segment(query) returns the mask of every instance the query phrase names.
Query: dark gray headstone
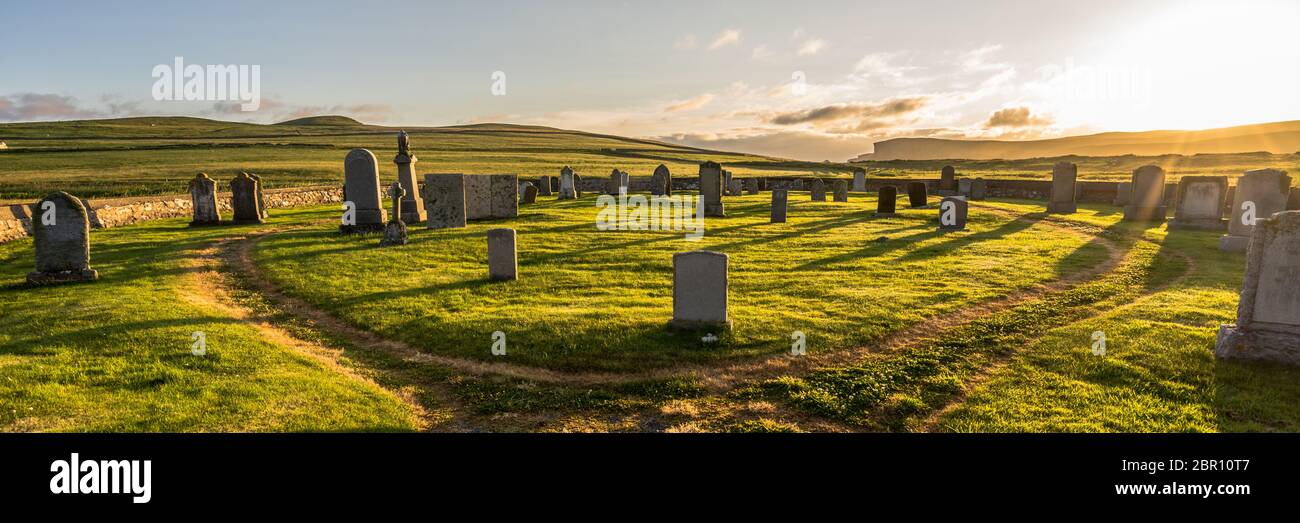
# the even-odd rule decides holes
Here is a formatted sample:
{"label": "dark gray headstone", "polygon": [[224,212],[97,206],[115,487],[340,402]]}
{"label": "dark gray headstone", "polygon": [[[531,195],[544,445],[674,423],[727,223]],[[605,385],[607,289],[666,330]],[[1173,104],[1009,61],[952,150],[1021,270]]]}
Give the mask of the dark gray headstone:
{"label": "dark gray headstone", "polygon": [[873,216],[882,217],[892,217],[897,216],[896,208],[897,194],[897,188],[893,186],[882,186],[878,191],[878,196],[877,209]]}
{"label": "dark gray headstone", "polygon": [[529,182],[525,182],[526,187],[523,193],[521,204],[531,204],[535,203],[539,191],[537,187]]}
{"label": "dark gray headstone", "polygon": [[669,326],[681,329],[728,329],[732,326],[728,314],[728,256],[722,253],[707,251],[693,251],[673,254],[674,275],[673,286],[673,319]]}
{"label": "dark gray headstone", "polygon": [[848,180],[838,179],[834,181],[833,196],[833,200],[836,202],[848,202]]}
{"label": "dark gray headstone", "polygon": [[264,221],[260,206],[259,196],[260,190],[260,183],[258,179],[248,173],[244,172],[236,176],[231,182],[233,218],[235,223],[260,223]]}
{"label": "dark gray headstone", "polygon": [[190,226],[219,225],[221,220],[216,198],[216,181],[212,179],[205,173],[199,173],[188,183],[188,190],[191,196],[193,217]]}
{"label": "dark gray headstone", "polygon": [[909,207],[914,208],[925,208],[928,204],[927,188],[925,182],[908,182]]}
{"label": "dark gray headstone", "polygon": [[536,184],[538,188],[538,195],[545,196],[550,196],[552,193],[551,177],[543,175],[544,176],[540,176]]}
{"label": "dark gray headstone", "polygon": [[517,268],[516,233],[514,229],[506,228],[497,228],[487,231],[489,278],[493,280],[516,280],[518,276]]}
{"label": "dark gray headstone", "polygon": [[949,165],[942,168],[940,181],[936,193],[942,196],[950,196],[955,194],[958,189],[956,179],[955,168]]}
{"label": "dark gray headstone", "polygon": [[1175,204],[1174,219],[1169,222],[1169,228],[1176,228],[1212,230],[1222,230],[1226,224],[1223,218],[1224,203],[1228,187],[1227,176],[1184,176],[1179,182]]}
{"label": "dark gray headstone", "polygon": [[652,178],[652,189],[661,191],[651,193],[655,195],[661,195],[672,196],[672,179],[670,171],[664,164],[660,164],[655,169]]}
{"label": "dark gray headstone", "polygon": [[382,201],[377,161],[373,153],[365,149],[353,149],[346,155],[344,165],[344,202],[353,202],[355,223],[340,225],[340,230],[345,233],[368,232],[376,232],[381,231],[387,218]]}
{"label": "dark gray headstone", "polygon": [[1077,192],[1077,165],[1069,162],[1058,162],[1053,166],[1051,192],[1046,212],[1053,214],[1072,214],[1077,212],[1076,196]]}
{"label": "dark gray headstone", "polygon": [[788,199],[787,190],[783,189],[775,189],[771,191],[771,202],[770,223],[785,223],[787,212],[787,201]]}
{"label": "dark gray headstone", "polygon": [[706,161],[699,166],[699,174],[700,196],[703,200],[705,216],[716,217],[725,217],[725,210],[721,198],[724,190],[723,183],[723,171],[720,164],[710,161]]}
{"label": "dark gray headstone", "polygon": [[35,271],[27,274],[26,281],[31,284],[39,285],[65,282],[95,280],[99,274],[89,266],[90,256],[89,240],[90,230],[89,213],[80,199],[61,191],[50,194],[37,203],[33,209],[32,228],[35,251]]}
{"label": "dark gray headstone", "polygon": [[826,201],[826,190],[825,183],[819,178],[813,178],[810,183],[810,195],[812,201]]}
{"label": "dark gray headstone", "polygon": [[953,231],[964,230],[966,225],[968,214],[968,204],[964,196],[949,196],[942,199],[940,203],[939,210],[940,221],[939,230],[944,231]]}
{"label": "dark gray headstone", "polygon": [[1165,173],[1163,169],[1154,165],[1141,166],[1132,173],[1132,190],[1129,204],[1124,207],[1123,221],[1164,221],[1168,212],[1163,202],[1165,183]]}
{"label": "dark gray headstone", "polygon": [[1273,214],[1284,210],[1289,197],[1291,178],[1285,171],[1274,169],[1258,169],[1249,171],[1237,179],[1237,186],[1233,196],[1232,213],[1228,226],[1228,233],[1220,238],[1220,250],[1232,252],[1246,252],[1255,222],[1268,218]]}

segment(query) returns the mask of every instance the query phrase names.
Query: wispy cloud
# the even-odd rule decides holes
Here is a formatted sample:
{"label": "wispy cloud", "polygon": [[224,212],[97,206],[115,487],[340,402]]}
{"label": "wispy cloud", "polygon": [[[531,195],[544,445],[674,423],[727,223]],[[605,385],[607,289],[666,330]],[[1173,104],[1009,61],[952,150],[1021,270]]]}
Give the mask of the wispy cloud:
{"label": "wispy cloud", "polygon": [[916,111],[925,106],[927,102],[927,97],[911,97],[888,100],[880,103],[843,103],[796,111],[779,113],[769,118],[767,122],[778,125],[792,125],[804,123],[819,124],[851,118],[880,117],[894,116]]}
{"label": "wispy cloud", "polygon": [[712,51],[730,45],[738,44],[741,39],[741,31],[734,29],[726,29],[719,34],[708,46],[708,50]]}
{"label": "wispy cloud", "polygon": [[802,44],[797,52],[797,55],[802,56],[808,56],[817,54],[828,45],[826,41],[818,38],[814,38],[806,41]]}
{"label": "wispy cloud", "polygon": [[1052,124],[1052,119],[1046,116],[1033,114],[1029,107],[1009,107],[994,112],[984,124],[984,128],[988,129],[1004,127],[1014,128],[1046,126]]}
{"label": "wispy cloud", "polygon": [[701,108],[709,104],[716,96],[710,93],[706,93],[701,95],[682,101],[671,104],[665,108],[665,112],[670,113],[693,110]]}

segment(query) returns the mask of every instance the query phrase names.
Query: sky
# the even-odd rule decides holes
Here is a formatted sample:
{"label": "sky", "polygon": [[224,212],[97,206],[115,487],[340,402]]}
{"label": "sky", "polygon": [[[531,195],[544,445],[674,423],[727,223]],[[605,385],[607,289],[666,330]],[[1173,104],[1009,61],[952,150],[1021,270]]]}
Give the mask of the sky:
{"label": "sky", "polygon": [[[177,114],[265,124],[309,115],[339,114],[386,126],[428,126],[494,122],[551,126],[809,160],[841,161],[872,151],[872,143],[891,138],[1038,139],[1098,132],[1205,128],[1300,119],[1300,45],[1293,34],[1300,25],[1300,2],[1111,1],[696,1],[246,2],[6,2],[0,22],[0,122]],[[251,112],[234,98],[159,99],[157,67],[171,68],[178,56],[188,65],[257,65],[259,105]]]}

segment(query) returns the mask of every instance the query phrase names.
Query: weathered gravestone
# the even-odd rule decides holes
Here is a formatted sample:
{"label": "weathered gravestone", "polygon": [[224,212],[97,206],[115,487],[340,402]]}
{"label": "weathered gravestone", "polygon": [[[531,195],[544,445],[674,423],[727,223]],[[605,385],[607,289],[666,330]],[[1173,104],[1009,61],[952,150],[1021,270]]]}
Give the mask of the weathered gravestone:
{"label": "weathered gravestone", "polygon": [[552,193],[558,195],[560,184],[560,180],[558,176],[551,176],[550,179],[551,185],[551,189]]}
{"label": "weathered gravestone", "polygon": [[1224,201],[1228,186],[1227,178],[1223,176],[1185,176],[1179,181],[1175,206],[1174,219],[1169,222],[1169,228],[1222,230],[1224,225],[1223,215]]}
{"label": "weathered gravestone", "polygon": [[423,197],[425,203],[428,229],[449,228],[461,228],[466,226],[466,205],[464,185],[465,178],[464,174],[426,174],[424,188],[425,193]]}
{"label": "weathered gravestone", "polygon": [[613,169],[610,175],[610,179],[607,188],[607,193],[614,196],[618,196],[620,191],[627,192],[630,180],[627,172],[620,171],[617,169]]}
{"label": "weathered gravestone", "polygon": [[39,285],[66,282],[96,280],[99,274],[89,266],[90,254],[89,242],[90,226],[88,211],[80,199],[61,191],[46,196],[33,207],[32,225],[35,253],[35,271],[27,273],[26,280],[29,284]]}
{"label": "weathered gravestone", "polygon": [[700,196],[703,200],[704,206],[704,215],[710,217],[725,217],[725,210],[722,202],[723,184],[723,172],[719,163],[707,161],[699,165],[699,178]]}
{"label": "weathered gravestone", "polygon": [[381,192],[376,156],[366,149],[353,149],[346,155],[344,163],[344,202],[351,202],[353,209],[353,224],[342,224],[339,230],[344,233],[356,233],[377,232],[383,230],[386,218],[381,199]]}
{"label": "weathered gravestone", "polygon": [[506,218],[513,218],[518,216],[519,188],[517,175],[509,174],[493,174],[489,175],[466,175],[464,180],[465,194],[466,216],[467,220]]}
{"label": "weathered gravestone", "polygon": [[741,196],[743,191],[742,190],[742,179],[738,178],[732,178],[730,182],[728,191],[730,195],[735,196]]}
{"label": "weathered gravestone", "polygon": [[1116,187],[1116,195],[1113,201],[1113,206],[1123,207],[1128,205],[1131,199],[1132,187],[1132,182],[1117,182]]}
{"label": "weathered gravestone", "polygon": [[401,218],[403,222],[414,224],[425,220],[425,209],[419,190],[417,177],[413,170],[413,165],[418,162],[418,158],[410,151],[409,137],[405,131],[398,131],[398,151],[393,161],[397,168],[397,180],[405,191],[405,195],[402,204],[402,214]]}
{"label": "weathered gravestone", "polygon": [[896,210],[897,188],[893,186],[882,186],[878,191],[877,211],[872,215],[875,217],[894,217],[898,216]]}
{"label": "weathered gravestone", "polygon": [[956,194],[958,188],[956,180],[955,168],[951,166],[944,166],[941,171],[941,176],[938,187],[935,192],[939,195],[944,196],[951,196]]}
{"label": "weathered gravestone", "polygon": [[864,169],[858,168],[853,169],[853,186],[852,190],[855,192],[867,192],[866,183],[866,174]]}
{"label": "weathered gravestone", "polygon": [[551,177],[543,175],[539,177],[537,183],[538,191],[538,195],[545,196],[550,196],[552,193]]}
{"label": "weathered gravestone", "polygon": [[927,185],[923,182],[908,182],[909,207],[914,208],[926,208],[928,204]]}
{"label": "weathered gravestone", "polygon": [[1047,212],[1051,214],[1072,214],[1077,212],[1076,196],[1077,192],[1077,165],[1069,162],[1058,162],[1053,166],[1052,173],[1051,193],[1047,207]]}
{"label": "weathered gravestone", "polygon": [[721,253],[701,250],[673,254],[674,275],[673,286],[673,318],[669,326],[680,329],[728,329],[732,326],[728,314],[728,255]]}
{"label": "weathered gravestone", "polygon": [[526,187],[523,193],[521,204],[531,204],[535,203],[538,193],[537,187],[530,183],[526,183]]}
{"label": "weathered gravestone", "polygon": [[826,189],[825,184],[820,178],[814,178],[810,183],[810,191],[811,201],[826,201]]}
{"label": "weathered gravestone", "polygon": [[558,199],[562,200],[569,199],[574,199],[578,198],[578,192],[575,181],[575,174],[569,166],[564,166],[561,170],[559,188],[559,194]]}
{"label": "weathered gravestone", "polygon": [[833,201],[838,202],[848,202],[848,180],[839,179],[834,181],[833,192]]}
{"label": "weathered gravestone", "polygon": [[942,199],[939,207],[940,221],[939,230],[944,231],[955,231],[964,230],[966,225],[968,214],[968,203],[964,197],[960,196],[949,196]]}
{"label": "weathered gravestone", "polygon": [[1141,166],[1132,173],[1132,190],[1129,203],[1124,208],[1123,221],[1165,221],[1167,210],[1163,202],[1165,186],[1165,173],[1162,168],[1153,165]]}
{"label": "weathered gravestone", "polygon": [[973,189],[972,179],[968,178],[962,178],[957,180],[958,184],[957,194],[969,198]]}
{"label": "weathered gravestone", "polygon": [[787,211],[787,190],[783,189],[774,189],[771,193],[771,200],[770,223],[785,223]]}
{"label": "weathered gravestone", "polygon": [[755,195],[759,194],[760,190],[760,183],[758,178],[748,178],[744,180],[747,191],[747,193],[751,195]]}
{"label": "weathered gravestone", "polygon": [[1232,214],[1228,226],[1228,233],[1220,238],[1220,249],[1229,252],[1245,252],[1250,242],[1250,237],[1255,223],[1285,209],[1292,178],[1284,171],[1273,169],[1250,170],[1237,180],[1237,185],[1233,197]]}
{"label": "weathered gravestone", "polygon": [[488,262],[489,278],[493,280],[517,280],[517,271],[516,234],[515,229],[505,228],[497,228],[487,231]]}
{"label": "weathered gravestone", "polygon": [[723,194],[728,196],[732,196],[736,195],[731,192],[732,188],[732,184],[733,178],[732,173],[728,170],[723,170],[723,187],[724,191]]}
{"label": "weathered gravestone", "polygon": [[212,179],[205,173],[199,173],[188,183],[188,189],[190,193],[192,202],[192,220],[189,226],[219,225],[221,220],[216,199],[216,181]]}
{"label": "weathered gravestone", "polygon": [[[652,195],[672,196],[672,180],[670,171],[664,164],[660,164],[655,169],[652,177]],[[661,192],[654,192],[656,190]]]}
{"label": "weathered gravestone", "polygon": [[258,196],[260,189],[260,181],[248,173],[243,172],[231,180],[233,219],[236,224],[252,223],[260,223],[264,221]]}
{"label": "weathered gravestone", "polygon": [[1215,347],[1215,355],[1220,358],[1233,358],[1274,361],[1300,366],[1300,252],[1300,211],[1285,211],[1256,222],[1251,237],[1244,280],[1238,308],[1237,324],[1220,326]]}
{"label": "weathered gravestone", "polygon": [[402,212],[403,200],[405,196],[405,189],[401,186],[400,182],[395,182],[389,187],[388,194],[392,202],[392,207],[391,218],[385,227],[383,237],[380,243],[381,247],[386,246],[405,245],[408,241],[408,236],[406,224],[401,218]]}
{"label": "weathered gravestone", "polygon": [[988,190],[987,180],[980,178],[975,178],[972,183],[970,198],[977,201],[986,199]]}
{"label": "weathered gravestone", "polygon": [[269,209],[266,204],[264,192],[265,187],[261,176],[253,173],[247,173],[249,177],[257,182],[256,189],[256,197],[261,218],[265,219],[269,217]]}

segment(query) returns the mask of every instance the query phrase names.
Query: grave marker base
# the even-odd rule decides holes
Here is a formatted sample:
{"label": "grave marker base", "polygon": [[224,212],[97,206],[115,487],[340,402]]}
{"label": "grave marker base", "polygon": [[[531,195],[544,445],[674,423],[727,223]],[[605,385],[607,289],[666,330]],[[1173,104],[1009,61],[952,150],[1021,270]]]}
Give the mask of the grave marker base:
{"label": "grave marker base", "polygon": [[27,274],[26,279],[27,283],[34,285],[47,285],[70,282],[87,281],[93,281],[98,279],[98,272],[93,269],[85,269],[81,270],[52,272],[46,272],[34,271]]}

